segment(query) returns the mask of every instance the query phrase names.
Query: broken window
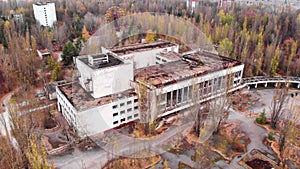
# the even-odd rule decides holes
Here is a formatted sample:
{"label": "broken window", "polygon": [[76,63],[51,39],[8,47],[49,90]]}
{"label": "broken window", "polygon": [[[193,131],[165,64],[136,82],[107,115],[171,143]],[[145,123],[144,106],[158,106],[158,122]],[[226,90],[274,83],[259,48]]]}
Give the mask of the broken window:
{"label": "broken window", "polygon": [[182,90],[184,89],[178,89],[178,96],[177,103],[181,103],[182,101]]}
{"label": "broken window", "polygon": [[132,118],[132,116],[128,116],[127,119],[127,120],[131,120]]}
{"label": "broken window", "polygon": [[167,94],[167,107],[171,107],[171,98],[172,94],[173,93],[169,92]]}
{"label": "broken window", "polygon": [[188,97],[188,87],[184,87],[183,90],[183,101],[187,101]]}
{"label": "broken window", "polygon": [[177,90],[175,90],[173,91],[172,100],[172,106],[175,106],[177,101]]}

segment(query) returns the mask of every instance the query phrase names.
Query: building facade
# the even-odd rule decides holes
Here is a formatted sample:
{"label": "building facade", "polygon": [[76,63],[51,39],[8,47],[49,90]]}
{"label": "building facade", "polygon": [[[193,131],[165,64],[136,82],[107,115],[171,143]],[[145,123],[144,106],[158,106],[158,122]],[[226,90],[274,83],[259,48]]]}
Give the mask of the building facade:
{"label": "building facade", "polygon": [[196,103],[200,103],[231,91],[237,90],[241,83],[244,65],[238,61],[210,53],[198,50],[183,54],[178,53],[178,45],[163,41],[137,44],[121,47],[116,47],[105,50],[100,54],[82,56],[76,57],[76,66],[78,70],[77,76],[77,81],[67,84],[61,85],[56,88],[58,103],[58,108],[70,124],[76,128],[80,137],[91,136],[108,131],[134,121],[148,122],[167,115],[183,110],[192,106]]}
{"label": "building facade", "polygon": [[38,21],[40,25],[47,27],[53,27],[57,21],[56,15],[55,4],[53,3],[35,3],[34,5],[33,3],[33,8],[34,16],[36,20],[37,21]]}
{"label": "building facade", "polygon": [[[149,105],[141,112],[147,112],[148,117],[140,120],[148,121],[152,121],[156,118],[161,117],[183,110],[192,106],[197,103],[202,103],[219,96],[225,93],[233,91],[238,89],[241,83],[244,66],[242,63],[225,57],[202,51],[194,51],[191,53],[183,54],[181,60],[166,63],[162,65],[157,65],[145,68],[136,73],[135,78],[135,85],[133,85],[138,92],[141,87],[149,93],[145,96],[147,101],[144,105]],[[142,98],[143,96],[138,97]]]}
{"label": "building facade", "polygon": [[159,41],[148,43],[142,43],[120,47],[114,47],[110,49],[101,48],[104,53],[110,52],[116,54],[116,56],[121,58],[125,60],[131,60],[134,64],[134,69],[137,69],[150,66],[157,64],[157,58],[154,56],[162,52],[172,52],[178,53],[179,51],[179,45],[167,41],[157,40]]}

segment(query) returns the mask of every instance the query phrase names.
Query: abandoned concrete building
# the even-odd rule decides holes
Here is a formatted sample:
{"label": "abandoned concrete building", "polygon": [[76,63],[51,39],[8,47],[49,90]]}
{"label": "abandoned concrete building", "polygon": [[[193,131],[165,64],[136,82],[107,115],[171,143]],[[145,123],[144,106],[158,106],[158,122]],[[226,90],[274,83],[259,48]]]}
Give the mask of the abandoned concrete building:
{"label": "abandoned concrete building", "polygon": [[77,131],[80,137],[90,136],[108,131],[134,121],[147,121],[186,109],[192,106],[196,103],[204,102],[227,92],[236,90],[241,86],[241,82],[244,66],[241,62],[204,51],[198,50],[180,54],[178,45],[166,41],[160,40],[155,42],[137,44],[107,49],[103,48],[102,53],[91,55],[79,56],[76,58],[77,76],[77,80],[71,83],[60,85],[56,87],[58,108],[62,113],[66,119]]}

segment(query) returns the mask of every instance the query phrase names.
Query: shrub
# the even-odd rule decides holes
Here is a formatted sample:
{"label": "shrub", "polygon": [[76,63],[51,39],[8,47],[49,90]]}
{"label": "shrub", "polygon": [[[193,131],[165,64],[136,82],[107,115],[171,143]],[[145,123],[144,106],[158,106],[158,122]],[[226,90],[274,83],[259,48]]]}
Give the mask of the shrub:
{"label": "shrub", "polygon": [[263,111],[257,119],[256,117],[256,121],[258,124],[262,124],[262,125],[267,123],[267,118],[266,117],[265,110],[263,110]]}
{"label": "shrub", "polygon": [[269,132],[268,135],[268,139],[272,141],[274,141],[275,140],[274,135],[274,133],[273,132]]}

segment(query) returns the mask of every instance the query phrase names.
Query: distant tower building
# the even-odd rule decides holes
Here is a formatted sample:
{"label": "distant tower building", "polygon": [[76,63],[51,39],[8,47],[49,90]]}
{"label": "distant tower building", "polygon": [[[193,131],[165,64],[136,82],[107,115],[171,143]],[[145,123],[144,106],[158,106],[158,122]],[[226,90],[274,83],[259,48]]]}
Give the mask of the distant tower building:
{"label": "distant tower building", "polygon": [[218,0],[218,7],[224,8],[227,9],[225,8],[232,6],[230,5],[234,4],[234,0]]}
{"label": "distant tower building", "polygon": [[195,8],[197,7],[195,6],[199,6],[201,2],[202,4],[203,0],[188,0],[186,1],[187,5],[186,3],[187,8],[191,8],[193,10]]}
{"label": "distant tower building", "polygon": [[34,18],[35,16],[36,22],[37,20],[40,24],[41,25],[46,26],[53,27],[57,20],[56,16],[55,5],[54,3],[38,3],[40,2],[33,4]]}

